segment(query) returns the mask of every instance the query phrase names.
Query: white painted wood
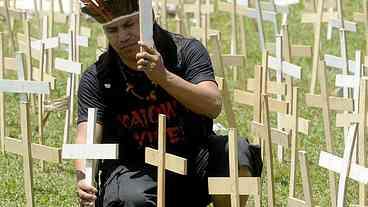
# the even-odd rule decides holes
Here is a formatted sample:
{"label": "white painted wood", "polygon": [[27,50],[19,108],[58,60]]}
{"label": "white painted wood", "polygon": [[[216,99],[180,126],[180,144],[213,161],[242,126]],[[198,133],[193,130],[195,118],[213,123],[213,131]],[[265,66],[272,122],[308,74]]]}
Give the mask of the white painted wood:
{"label": "white painted wood", "polygon": [[[77,46],[87,47],[89,46],[89,42],[88,37],[82,36],[78,36],[77,39]],[[65,33],[59,33],[60,42],[61,44],[65,44],[70,45],[70,38],[69,34]]]}
{"label": "white painted wood", "polygon": [[51,37],[53,38],[49,38],[41,40],[36,40],[31,42],[31,48],[36,50],[40,50],[41,46],[41,43],[44,43],[44,49],[49,49],[58,48],[59,46],[59,37]]}
{"label": "white painted wood", "polygon": [[[142,41],[149,46],[152,47],[154,46],[153,37],[153,26],[152,7],[152,1],[148,0],[139,0],[139,9],[140,29],[140,40]],[[166,10],[166,4],[165,6],[165,12]]]}
{"label": "white painted wood", "polygon": [[[324,57],[326,65],[327,66],[335,68],[340,69],[342,70],[345,66],[345,62],[343,58],[332,55],[326,54]],[[355,61],[349,60],[349,68],[348,66],[349,72],[354,73],[355,71],[356,66]]]}
{"label": "white painted wood", "polygon": [[[268,11],[262,11],[262,13],[263,21],[266,21],[274,23],[277,21],[276,15],[278,14],[276,12]],[[246,16],[253,19],[257,19],[257,17],[258,13],[256,9],[248,8],[245,12],[245,16]]]}
{"label": "white painted wood", "polygon": [[118,144],[64,144],[63,146],[62,155],[63,159],[115,159],[118,155]]}
{"label": "white painted wood", "polygon": [[[95,134],[97,115],[97,109],[95,108],[88,108],[88,119],[87,123],[86,144],[89,145],[93,145],[95,140]],[[86,182],[92,185],[93,185],[94,169],[93,170],[94,165],[93,160],[87,160],[89,159],[85,160],[85,170]]]}
{"label": "white painted wood", "polygon": [[0,80],[0,91],[2,92],[21,93],[27,93],[42,94],[46,94],[46,95],[50,94],[50,86],[49,82],[33,81],[10,80],[9,80]]}
{"label": "white painted wood", "polygon": [[282,69],[282,72],[292,77],[297,79],[301,79],[301,67],[287,62],[286,61],[282,61],[282,67],[279,63],[279,59],[271,56],[268,57],[268,62],[269,68],[270,68],[276,71],[281,71]]}
{"label": "white painted wood", "polygon": [[336,74],[335,86],[337,87],[341,87],[356,88],[356,82],[359,82],[359,79],[351,75],[344,75],[338,74],[337,76]]}
{"label": "white painted wood", "polygon": [[[341,166],[343,166],[343,159],[329,153],[322,151],[321,150],[319,161],[319,166],[323,167],[337,173],[341,173]],[[360,165],[352,163],[351,166],[348,176],[352,179],[365,184],[368,184],[368,168],[366,168]]]}
{"label": "white painted wood", "polygon": [[81,63],[77,63],[73,61],[63,59],[59,58],[56,58],[55,61],[55,69],[57,69],[66,72],[74,74],[81,74],[82,66],[82,64]]}
{"label": "white painted wood", "polygon": [[[344,20],[344,27],[345,31],[354,32],[358,31],[357,30],[357,23],[350,21]],[[330,19],[329,22],[329,26],[335,28],[340,29],[342,28],[341,21],[337,19]]]}

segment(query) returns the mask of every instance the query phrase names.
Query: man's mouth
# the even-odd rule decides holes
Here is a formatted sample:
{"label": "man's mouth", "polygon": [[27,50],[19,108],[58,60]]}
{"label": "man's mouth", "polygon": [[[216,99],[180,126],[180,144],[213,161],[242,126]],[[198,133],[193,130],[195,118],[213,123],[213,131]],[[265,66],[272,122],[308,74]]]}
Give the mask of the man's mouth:
{"label": "man's mouth", "polygon": [[127,44],[120,46],[120,49],[125,49],[130,48],[138,44],[136,43],[130,43],[132,44]]}

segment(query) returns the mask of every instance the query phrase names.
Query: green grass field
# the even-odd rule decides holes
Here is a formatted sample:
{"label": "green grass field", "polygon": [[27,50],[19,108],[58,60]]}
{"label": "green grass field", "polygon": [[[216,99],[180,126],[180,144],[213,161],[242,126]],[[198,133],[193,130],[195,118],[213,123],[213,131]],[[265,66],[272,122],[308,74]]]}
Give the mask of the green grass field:
{"label": "green grass field", "polygon": [[[294,82],[300,89],[300,97],[299,113],[301,117],[311,120],[310,136],[299,135],[298,145],[299,149],[307,151],[309,163],[313,197],[318,206],[329,206],[328,174],[326,170],[318,167],[319,152],[325,148],[325,142],[321,110],[307,107],[304,100],[305,93],[309,90],[311,71],[311,58],[294,58],[293,63],[302,66],[302,80]],[[47,163],[45,171],[40,171],[39,161],[34,161],[34,190],[36,206],[45,206],[49,207],[58,206],[77,206],[77,202],[74,171],[72,162],[67,161],[62,164]],[[24,206],[25,200],[23,174],[22,157],[9,154],[0,154],[0,207]],[[290,38],[293,43],[300,44],[313,45],[313,26],[299,23],[304,5],[300,4],[291,8],[289,23]],[[247,51],[248,49],[246,68],[241,68],[243,77],[249,78],[253,77],[254,65],[261,63],[261,54],[258,48],[258,39],[255,22],[248,20],[244,21],[246,25]],[[277,206],[287,206],[289,176],[290,158],[286,155],[286,162],[280,163],[274,160],[274,178]],[[45,129],[45,141],[48,146],[60,147],[62,143],[64,117],[64,113],[52,113]],[[20,130],[18,97],[14,95],[6,95],[6,114],[7,134],[12,137],[19,137]],[[211,27],[222,32],[222,41],[223,53],[229,53],[230,44],[231,20],[230,15],[223,13],[216,13],[211,18]],[[92,38],[90,42],[90,47],[81,49],[81,60],[85,68],[95,61],[96,34],[101,33],[101,28],[89,22],[82,22],[83,26],[88,26],[93,29]],[[240,136],[250,137],[249,130],[250,122],[252,118],[252,108],[234,105]],[[353,60],[355,50],[365,50],[364,32],[365,28],[360,22],[357,33],[347,35],[349,58]],[[333,40],[326,41],[326,25],[322,31],[322,55],[327,54],[339,55],[339,41],[337,32],[333,32]],[[352,20],[353,13],[362,10],[362,1],[354,0],[344,1],[345,19]],[[347,204],[357,204],[358,196],[357,183],[349,180],[347,184]],[[66,76],[57,72],[57,86],[51,97],[59,97],[65,94]],[[343,137],[341,129],[333,128],[333,133],[337,154],[341,156],[343,151]],[[37,117],[32,112],[31,122],[33,142],[37,142]],[[265,24],[266,37],[268,42],[274,42],[272,25]],[[302,189],[299,169],[298,165],[297,170],[297,196],[302,197]],[[263,195],[263,206],[267,206],[265,176],[262,177],[263,183],[262,187]],[[334,71],[328,71],[330,88],[333,93]],[[59,25],[55,27],[55,32],[67,32],[67,26]],[[217,120],[226,126],[225,115],[221,114]],[[55,56],[66,58],[66,52],[57,52]],[[21,32],[21,22],[16,22],[16,31]],[[33,26],[32,31],[33,36],[38,36],[37,27]],[[229,80],[231,87],[237,87],[238,83]],[[0,25],[0,31],[6,31],[3,21]],[[231,73],[227,71],[227,79],[232,80]],[[15,74],[7,74],[7,78],[15,78]],[[170,30],[175,31],[172,22]],[[73,126],[73,138],[75,133],[75,126]],[[334,117],[331,122],[334,126]],[[275,125],[275,119],[271,122]],[[253,206],[251,201],[249,206]]]}

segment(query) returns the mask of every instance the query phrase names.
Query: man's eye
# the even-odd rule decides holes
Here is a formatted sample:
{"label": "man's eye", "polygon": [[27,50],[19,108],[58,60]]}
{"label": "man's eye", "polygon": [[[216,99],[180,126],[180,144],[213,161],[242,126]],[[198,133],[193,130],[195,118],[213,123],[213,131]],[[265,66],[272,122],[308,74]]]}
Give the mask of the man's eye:
{"label": "man's eye", "polygon": [[107,31],[105,32],[110,33],[114,33],[118,30],[114,28],[109,28],[105,30]]}

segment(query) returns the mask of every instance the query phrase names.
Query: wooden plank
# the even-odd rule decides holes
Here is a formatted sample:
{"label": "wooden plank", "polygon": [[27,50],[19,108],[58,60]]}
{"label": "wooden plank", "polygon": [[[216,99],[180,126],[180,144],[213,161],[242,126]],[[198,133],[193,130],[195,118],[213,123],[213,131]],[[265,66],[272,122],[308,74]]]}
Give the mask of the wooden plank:
{"label": "wooden plank", "polygon": [[[236,89],[235,91],[234,89],[234,102],[236,103],[252,106],[256,105],[255,104],[255,95],[252,93],[241,90]],[[274,112],[287,113],[289,104],[283,101],[279,101],[275,99],[269,99],[269,101],[270,111]]]}
{"label": "wooden plank", "polygon": [[288,207],[307,207],[307,205],[305,201],[297,199],[298,198],[289,197],[288,200]]}
{"label": "wooden plank", "polygon": [[359,82],[360,78],[358,78],[354,76],[350,75],[346,75],[338,74],[337,76],[336,74],[335,85],[337,87],[341,87],[356,88],[356,82]]}
{"label": "wooden plank", "polygon": [[[185,175],[187,174],[187,160],[178,156],[172,154],[166,153],[165,156],[165,163],[166,169],[167,169],[178,174]],[[159,164],[158,150],[150,148],[147,147],[145,150],[145,159],[147,163],[156,166],[160,165]]]}
{"label": "wooden plank", "polygon": [[66,72],[74,74],[81,74],[82,66],[82,65],[83,64],[72,61],[59,58],[56,58],[55,61],[55,69],[57,69]]}
{"label": "wooden plank", "polygon": [[[50,84],[50,89],[53,90],[55,89],[56,82],[56,78],[55,77],[50,75],[46,73],[44,73],[43,76],[43,81],[45,82],[49,82]],[[32,80],[35,81],[40,81],[39,78],[40,80],[39,76],[40,72],[38,68],[34,67],[32,67],[33,72],[32,73]]]}
{"label": "wooden plank", "polygon": [[[273,81],[267,81],[267,93],[272,94],[285,96],[286,94],[286,87],[287,87],[286,83],[280,83]],[[255,79],[248,79],[247,82],[247,90],[252,91],[254,91],[256,86],[256,84]]]}
{"label": "wooden plank", "polygon": [[[208,180],[209,188],[208,186],[209,192],[209,194],[220,195],[228,195],[232,190],[232,186],[233,182],[232,182],[231,178],[227,177],[228,178],[218,177],[209,177]],[[239,177],[239,194],[242,195],[257,195],[260,190],[259,188],[260,178],[256,177]]]}
{"label": "wooden plank", "polygon": [[14,70],[15,72],[16,68],[16,59],[14,58],[4,57],[4,64],[5,70]]}
{"label": "wooden plank", "polygon": [[245,62],[244,55],[222,55],[223,60],[223,64],[226,66],[232,65],[230,66],[244,66],[244,60]]}
{"label": "wooden plank", "polygon": [[63,159],[116,159],[116,158],[118,154],[118,144],[63,144],[63,146],[62,155]]}
{"label": "wooden plank", "polygon": [[[31,147],[32,153],[32,158],[35,159],[47,161],[52,162],[61,163],[61,149],[38,144],[32,143]],[[14,138],[6,137],[5,140],[5,147],[6,151],[12,153],[20,155],[24,154],[23,153],[22,144],[22,140]]]}
{"label": "wooden plank", "polygon": [[[195,4],[185,4],[184,3],[183,8],[184,13],[194,13],[198,10],[198,6]],[[207,14],[209,12],[210,14],[214,12],[214,7],[211,3],[210,8],[207,7],[207,5],[201,5],[201,14]]]}
{"label": "wooden plank", "polygon": [[[318,18],[316,14],[317,13],[303,13],[301,18],[301,22],[304,23],[314,23],[318,22]],[[337,12],[332,12],[334,13],[328,12],[324,12],[322,17],[322,21],[323,23],[327,23],[330,19],[336,19],[337,17]]]}
{"label": "wooden plank", "polygon": [[31,42],[31,47],[36,50],[40,50],[41,47],[41,43],[44,43],[45,47],[44,49],[50,49],[59,47],[59,37],[51,37],[53,38],[49,38],[42,40],[36,40]]}
{"label": "wooden plank", "polygon": [[83,36],[85,36],[89,38],[91,38],[92,33],[92,29],[88,27],[81,26],[80,30],[80,34]]}
{"label": "wooden plank", "polygon": [[8,80],[0,80],[0,91],[4,92],[19,93],[26,93],[45,94],[50,94],[50,87],[48,82],[32,81],[9,80]]}
{"label": "wooden plank", "polygon": [[[345,66],[345,60],[343,58],[332,55],[326,54],[324,57],[326,66],[332,67],[335,68],[340,69],[342,70]],[[354,73],[355,73],[355,67],[356,69],[355,61],[349,60],[348,63],[349,72]]]}
{"label": "wooden plank", "polygon": [[[288,148],[290,147],[290,138],[289,133],[286,132],[275,128],[271,128],[271,140],[273,144],[276,144],[281,145]],[[253,134],[257,137],[264,137],[266,132],[265,133],[264,127],[262,124],[253,121],[251,124],[251,130]]]}
{"label": "wooden plank", "polygon": [[[87,47],[89,46],[89,42],[88,37],[82,36],[78,36],[77,38],[77,42],[78,46]],[[61,44],[65,44],[70,45],[70,39],[69,34],[63,33],[59,33],[60,42]]]}
{"label": "wooden plank", "polygon": [[279,59],[271,56],[269,56],[268,61],[269,68],[274,69],[272,70],[281,71],[282,69],[282,72],[292,77],[297,79],[301,79],[301,67],[287,62],[286,61],[282,61],[282,66],[278,63],[280,62]]}
{"label": "wooden plank", "polygon": [[[144,42],[146,44],[150,47],[154,47],[153,34],[153,22],[152,5],[152,1],[143,0],[139,0],[139,20],[141,24],[140,25],[140,41]],[[164,9],[166,12],[166,4]]]}
{"label": "wooden plank", "polygon": [[[356,27],[357,27],[355,22],[351,22],[351,21],[344,20],[344,27],[345,31],[354,32],[358,31],[357,30]],[[331,27],[340,29],[342,25],[341,26],[341,21],[337,19],[330,19],[329,22],[329,26],[331,26]]]}
{"label": "wooden plank", "polygon": [[[354,100],[341,97],[334,97],[330,96],[329,99],[330,110],[341,111],[352,111],[353,109],[353,101]],[[319,95],[306,94],[305,99],[307,105],[313,107],[321,107],[323,103],[323,100],[321,96]]]}
{"label": "wooden plank", "polygon": [[[293,125],[292,120],[293,119],[291,115],[285,114],[280,113],[280,128],[284,128],[289,130],[292,129]],[[307,120],[303,118],[299,117],[298,118],[298,132],[302,133],[306,135],[310,134],[309,133],[309,126],[310,120]]]}

